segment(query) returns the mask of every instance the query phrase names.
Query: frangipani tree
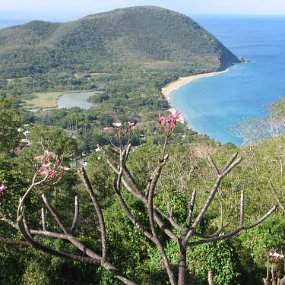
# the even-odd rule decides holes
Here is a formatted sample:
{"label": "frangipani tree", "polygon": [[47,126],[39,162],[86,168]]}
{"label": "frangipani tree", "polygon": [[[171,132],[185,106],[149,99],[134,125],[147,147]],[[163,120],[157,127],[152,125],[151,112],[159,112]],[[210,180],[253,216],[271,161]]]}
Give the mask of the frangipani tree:
{"label": "frangipani tree", "polygon": [[[221,216],[221,223],[219,229],[210,235],[205,235],[199,231],[199,226],[203,220],[218,191],[222,181],[241,161],[236,153],[223,167],[219,167],[210,156],[209,160],[217,176],[202,206],[197,209],[197,192],[193,191],[189,200],[188,213],[186,220],[182,223],[178,223],[175,219],[172,210],[165,211],[155,203],[157,184],[162,174],[163,169],[168,162],[167,145],[174,131],[180,114],[176,112],[167,117],[160,115],[158,121],[165,138],[160,156],[144,188],[140,186],[127,163],[131,150],[130,140],[134,125],[129,122],[125,129],[121,124],[117,124],[112,128],[103,128],[104,132],[109,138],[112,149],[111,153],[103,152],[102,159],[106,159],[114,174],[113,189],[126,218],[135,229],[156,248],[171,285],[185,285],[187,278],[187,250],[193,246],[222,240],[232,237],[244,230],[254,227],[262,222],[274,212],[276,206],[272,207],[268,212],[255,222],[249,225],[245,224],[244,194],[241,190],[240,199],[240,212],[238,226],[228,230]],[[82,262],[100,265],[113,274],[125,284],[138,284],[124,273],[124,268],[119,268],[110,262],[110,253],[108,249],[108,232],[106,226],[104,214],[97,195],[83,166],[80,170],[80,176],[92,203],[93,210],[97,218],[101,246],[100,250],[95,250],[82,242],[75,231],[80,214],[79,199],[75,196],[72,222],[63,220],[55,207],[50,202],[45,194],[40,195],[39,189],[44,189],[56,184],[62,177],[65,168],[61,166],[61,158],[54,153],[46,151],[43,163],[39,165],[32,179],[31,185],[20,199],[16,212],[16,220],[12,220],[8,217],[2,216],[2,221],[6,222],[21,233],[25,240],[13,240],[2,237],[0,242],[33,247],[49,254]],[[33,229],[29,222],[29,196],[33,191],[37,194],[38,200],[41,200],[44,206],[39,217],[41,228]],[[44,238],[52,238],[61,240],[74,246],[78,253],[73,253],[59,250],[48,246]],[[142,224],[125,198],[125,191],[144,206],[139,209],[146,222]],[[176,250],[179,254],[178,262],[174,265],[167,253],[165,240],[171,241],[176,246]],[[9,185],[2,185],[3,191],[9,191]]]}

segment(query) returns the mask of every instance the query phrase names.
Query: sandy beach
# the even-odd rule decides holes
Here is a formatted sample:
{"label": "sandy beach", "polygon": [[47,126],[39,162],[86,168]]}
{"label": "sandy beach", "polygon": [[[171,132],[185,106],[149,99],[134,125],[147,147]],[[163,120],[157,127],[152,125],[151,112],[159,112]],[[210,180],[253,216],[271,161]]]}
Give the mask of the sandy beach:
{"label": "sandy beach", "polygon": [[204,77],[213,76],[219,73],[220,72],[209,72],[211,73],[207,73],[194,75],[179,78],[178,80],[170,83],[161,89],[162,93],[168,102],[169,98],[169,94],[174,90],[197,79],[203,78]]}
{"label": "sandy beach", "polygon": [[[182,77],[175,81],[170,83],[161,89],[161,91],[163,95],[169,103],[170,104],[169,100],[169,96],[172,91],[180,87],[193,81],[204,77],[213,76],[219,73],[220,72],[209,72],[211,73],[198,74],[185,77]],[[172,107],[169,109],[168,109],[171,113],[175,113],[176,111],[176,109]],[[179,121],[182,123],[186,122],[185,121],[183,117],[181,115]],[[191,127],[189,123],[190,122],[187,122],[189,127]]]}

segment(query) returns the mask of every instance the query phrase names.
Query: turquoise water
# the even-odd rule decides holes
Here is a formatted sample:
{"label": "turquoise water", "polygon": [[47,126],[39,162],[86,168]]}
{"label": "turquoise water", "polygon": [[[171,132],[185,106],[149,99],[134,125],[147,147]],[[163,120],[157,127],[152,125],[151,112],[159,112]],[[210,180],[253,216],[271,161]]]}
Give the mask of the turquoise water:
{"label": "turquoise water", "polygon": [[[229,71],[218,75],[197,80],[172,92],[170,98],[171,104],[181,111],[184,117],[194,129],[224,143],[229,142],[240,144],[241,140],[230,132],[229,128],[236,123],[246,118],[258,118],[266,115],[265,105],[277,100],[281,96],[285,96],[285,17],[264,17],[196,16],[191,17],[213,34],[226,46],[238,56],[249,58],[251,62],[247,64],[241,64],[231,67]],[[6,20],[3,16],[0,22],[0,28],[14,24],[22,24],[25,20]]]}
{"label": "turquoise water", "polygon": [[285,17],[211,17],[202,16],[204,17],[193,17],[198,23],[213,34],[227,47],[238,56],[242,56],[247,58],[252,62],[237,65],[230,67],[228,71],[214,76],[200,79],[192,82],[172,92],[170,96],[170,100],[171,104],[181,111],[185,119],[192,128],[215,139],[224,143],[229,142],[240,144],[241,140],[230,132],[230,127],[236,123],[246,118],[258,118],[266,115],[266,111],[265,106],[285,95]]}

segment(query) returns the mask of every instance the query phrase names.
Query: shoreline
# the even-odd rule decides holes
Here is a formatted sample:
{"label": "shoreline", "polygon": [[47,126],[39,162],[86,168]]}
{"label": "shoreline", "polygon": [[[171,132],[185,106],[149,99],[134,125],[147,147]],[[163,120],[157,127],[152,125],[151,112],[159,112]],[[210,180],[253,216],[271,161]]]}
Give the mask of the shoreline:
{"label": "shoreline", "polygon": [[[168,110],[172,113],[177,111],[170,103],[169,97],[171,92],[195,80],[206,77],[217,75],[217,74],[225,72],[226,71],[214,71],[216,72],[211,72],[199,74],[192,75],[184,77],[181,77],[177,80],[173,82],[168,83],[166,86],[161,89],[162,94],[169,104],[170,108]],[[180,115],[181,119],[179,120],[181,123],[185,123],[185,122],[184,118]],[[188,121],[187,123],[188,127],[192,128]]]}
{"label": "shoreline", "polygon": [[211,72],[199,74],[192,75],[184,77],[180,77],[179,79],[173,82],[168,83],[166,86],[161,89],[161,91],[166,100],[169,102],[169,96],[171,92],[193,81],[201,78],[206,77],[213,76],[223,72],[225,71],[214,71],[216,72]]}

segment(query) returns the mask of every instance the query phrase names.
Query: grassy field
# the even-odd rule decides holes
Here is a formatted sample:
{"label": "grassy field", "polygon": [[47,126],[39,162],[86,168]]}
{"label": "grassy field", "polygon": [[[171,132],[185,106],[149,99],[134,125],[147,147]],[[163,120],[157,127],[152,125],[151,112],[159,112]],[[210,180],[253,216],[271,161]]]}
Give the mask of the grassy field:
{"label": "grassy field", "polygon": [[49,108],[56,108],[57,106],[57,100],[62,94],[62,92],[47,92],[45,93],[35,93],[33,94],[34,98],[30,100],[24,100],[24,102],[23,107],[31,109],[44,108],[44,109]]}

